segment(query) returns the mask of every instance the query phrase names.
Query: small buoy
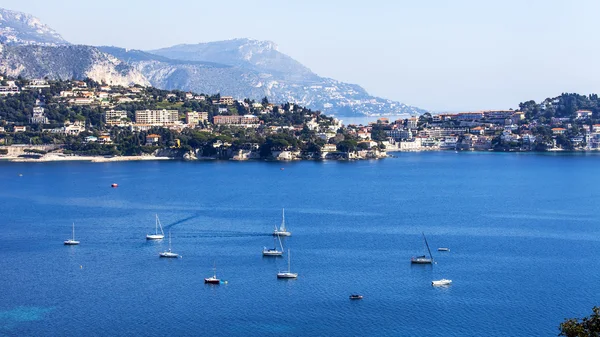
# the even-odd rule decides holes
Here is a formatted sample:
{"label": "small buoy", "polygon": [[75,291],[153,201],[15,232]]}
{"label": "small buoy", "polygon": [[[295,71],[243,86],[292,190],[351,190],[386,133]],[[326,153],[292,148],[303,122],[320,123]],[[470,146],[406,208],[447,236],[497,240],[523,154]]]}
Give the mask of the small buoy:
{"label": "small buoy", "polygon": [[20,177],[24,176],[22,175],[24,174],[19,174]]}
{"label": "small buoy", "polygon": [[80,269],[82,269],[82,265],[80,265]]}
{"label": "small buoy", "polygon": [[110,187],[114,188],[118,187],[118,184],[114,183],[110,185],[112,186]]}
{"label": "small buoy", "polygon": [[281,168],[279,169],[283,171],[284,169],[285,168]]}

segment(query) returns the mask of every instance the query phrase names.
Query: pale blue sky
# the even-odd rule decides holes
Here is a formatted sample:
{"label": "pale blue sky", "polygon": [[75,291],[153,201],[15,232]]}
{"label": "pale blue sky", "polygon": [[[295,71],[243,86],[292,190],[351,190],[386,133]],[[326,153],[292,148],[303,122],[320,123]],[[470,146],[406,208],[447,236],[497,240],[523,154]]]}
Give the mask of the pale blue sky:
{"label": "pale blue sky", "polygon": [[514,108],[522,101],[532,99],[539,100],[565,92],[600,93],[600,45],[598,41],[600,0],[505,0],[501,1],[467,0],[444,1],[440,0],[372,0],[368,1],[346,0],[289,0],[220,0],[216,1],[184,0],[161,1],[151,0],[111,0],[97,1],[75,0],[30,0],[12,1],[0,0],[0,7],[27,12],[40,18],[72,43],[116,46],[140,49],[151,49],[183,43],[195,43],[244,37],[275,41],[283,51],[320,75],[347,82],[360,84],[372,94],[437,111],[451,111]]}

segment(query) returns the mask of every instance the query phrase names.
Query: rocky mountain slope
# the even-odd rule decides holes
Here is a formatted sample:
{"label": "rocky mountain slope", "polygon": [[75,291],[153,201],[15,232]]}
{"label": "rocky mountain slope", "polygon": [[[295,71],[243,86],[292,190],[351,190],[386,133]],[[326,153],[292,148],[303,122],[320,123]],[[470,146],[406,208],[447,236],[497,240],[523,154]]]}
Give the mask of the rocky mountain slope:
{"label": "rocky mountain slope", "polygon": [[148,52],[111,47],[74,46],[69,44],[57,33],[32,16],[22,13],[0,9],[0,71],[12,76],[35,78],[47,77],[64,79],[88,77],[108,83],[125,85],[132,84],[152,85],[159,88],[187,90],[208,94],[219,93],[240,99],[248,97],[258,100],[266,96],[273,102],[293,102],[334,115],[343,116],[418,114],[425,111],[397,102],[371,96],[360,86],[321,77],[290,57],[278,51],[274,42],[240,39],[189,45],[180,45]]}
{"label": "rocky mountain slope", "polygon": [[44,24],[37,18],[31,15],[15,11],[0,8],[0,43],[26,45],[34,44],[43,45],[60,45],[69,44],[56,31]]}
{"label": "rocky mountain slope", "polygon": [[424,110],[393,101],[371,96],[360,86],[321,77],[290,57],[278,51],[276,44],[272,42],[247,39],[232,40],[204,43],[192,45],[179,45],[152,51],[150,53],[178,60],[223,63],[231,66],[232,78],[239,77],[240,85],[235,88],[230,88],[231,82],[221,82],[218,77],[202,82],[201,75],[187,69],[178,76],[176,84],[167,79],[163,86],[177,85],[198,90],[205,88],[203,83],[210,83],[213,88],[220,88],[219,92],[238,94],[240,89],[254,97],[267,96],[273,101],[284,101],[295,102],[331,114],[348,116],[355,115],[374,115],[422,113]]}
{"label": "rocky mountain slope", "polygon": [[149,81],[138,71],[124,62],[108,54],[102,52],[95,47],[68,45],[62,46],[18,45],[0,45],[0,71],[10,76],[21,76],[25,78],[41,78],[48,77],[54,79],[82,79],[87,77],[114,85],[124,85],[137,84],[150,85]]}

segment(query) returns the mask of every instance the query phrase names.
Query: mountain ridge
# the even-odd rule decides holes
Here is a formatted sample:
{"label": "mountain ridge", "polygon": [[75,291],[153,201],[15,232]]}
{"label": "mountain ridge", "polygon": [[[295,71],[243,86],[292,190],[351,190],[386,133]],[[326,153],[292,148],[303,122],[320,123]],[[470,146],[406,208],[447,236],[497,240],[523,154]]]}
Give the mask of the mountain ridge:
{"label": "mountain ridge", "polygon": [[34,44],[50,46],[63,45],[69,44],[60,34],[48,26],[42,23],[38,18],[26,13],[0,8],[0,43],[8,44],[29,45]]}
{"label": "mountain ridge", "polygon": [[280,52],[274,42],[244,38],[195,44],[182,44],[150,51],[145,51],[108,46],[71,45],[56,32],[31,15],[0,8],[0,70],[10,75],[37,78],[47,77],[60,79],[89,77],[97,81],[123,85],[134,84],[149,85],[168,90],[176,89],[201,93],[218,93],[240,99],[245,98],[261,99],[266,96],[273,102],[287,102],[296,103],[329,114],[343,116],[416,114],[426,111],[398,102],[369,95],[361,86],[319,76],[291,57]]}

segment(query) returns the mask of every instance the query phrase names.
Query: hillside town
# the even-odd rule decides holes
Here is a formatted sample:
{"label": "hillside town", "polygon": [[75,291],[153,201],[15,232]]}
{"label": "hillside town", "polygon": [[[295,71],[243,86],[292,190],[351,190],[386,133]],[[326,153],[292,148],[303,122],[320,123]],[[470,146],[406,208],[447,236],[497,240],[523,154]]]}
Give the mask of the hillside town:
{"label": "hillside town", "polygon": [[175,90],[171,91],[139,86],[115,86],[90,80],[51,81],[44,79],[27,80],[2,77],[0,88],[0,158],[14,156],[36,158],[52,153],[64,156],[163,156],[188,159],[230,159],[234,160],[265,159],[275,160],[330,159],[346,160],[384,158],[389,152],[439,150],[466,151],[528,151],[595,150],[600,149],[600,126],[597,96],[566,94],[538,103],[531,101],[521,104],[518,110],[497,110],[413,116],[390,121],[387,117],[365,125],[343,125],[342,121],[291,103],[273,104],[266,97],[259,101],[248,99],[239,100],[229,96],[200,94]]}

